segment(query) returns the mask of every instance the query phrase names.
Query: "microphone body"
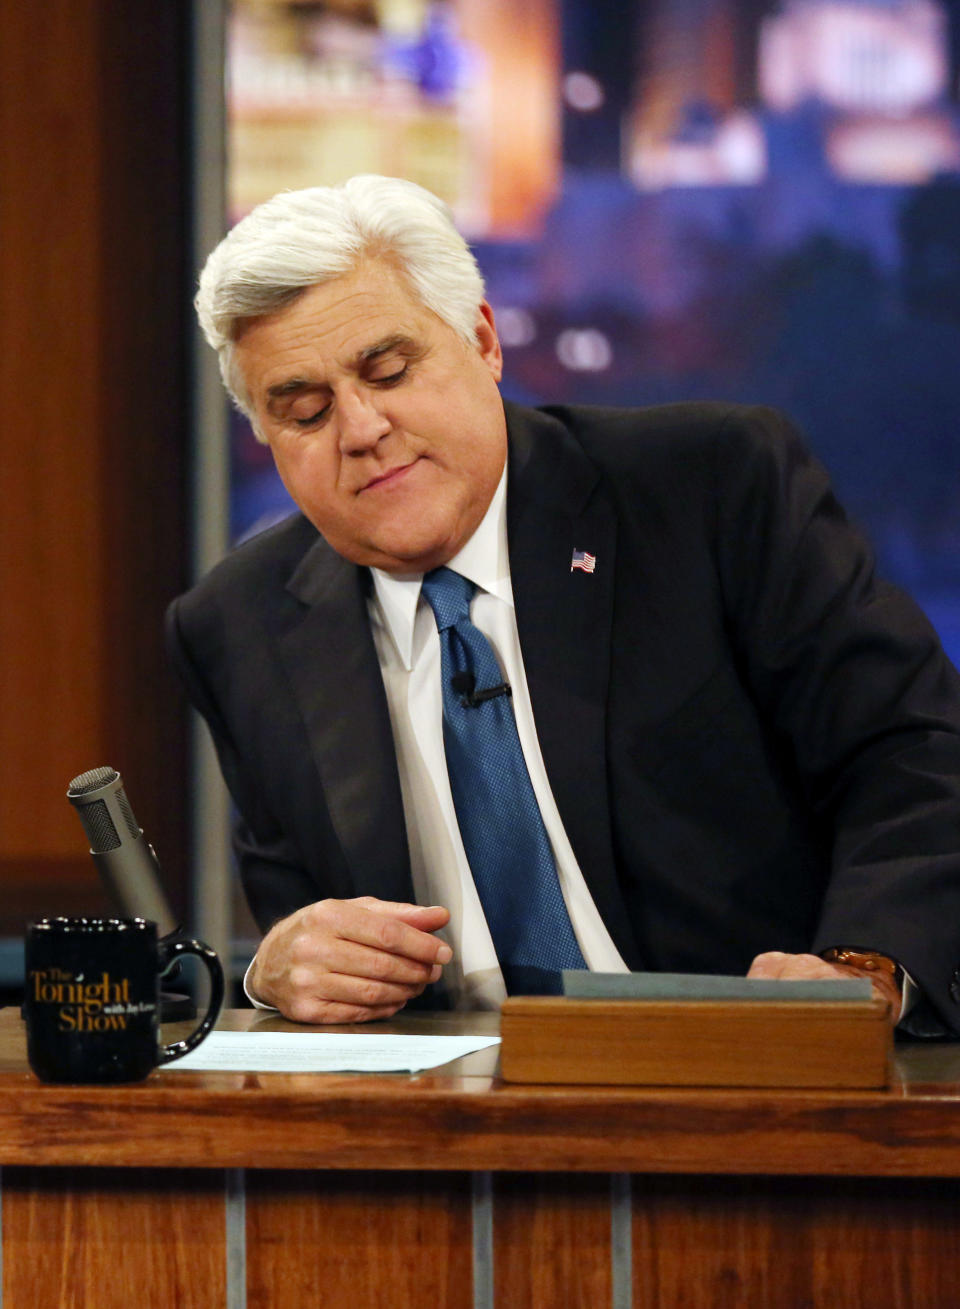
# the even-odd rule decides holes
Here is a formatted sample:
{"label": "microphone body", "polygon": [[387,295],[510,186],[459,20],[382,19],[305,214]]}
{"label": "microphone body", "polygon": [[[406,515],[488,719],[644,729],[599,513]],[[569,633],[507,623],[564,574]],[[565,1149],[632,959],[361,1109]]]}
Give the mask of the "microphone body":
{"label": "microphone body", "polygon": [[125,915],[156,921],[159,936],[165,936],[177,930],[178,926],[160,882],[158,858],[136,821],[124,791],[121,777],[114,768],[106,766],[83,773],[72,780],[66,796],[77,811],[90,843],[90,850],[103,884],[114,903],[120,906]]}

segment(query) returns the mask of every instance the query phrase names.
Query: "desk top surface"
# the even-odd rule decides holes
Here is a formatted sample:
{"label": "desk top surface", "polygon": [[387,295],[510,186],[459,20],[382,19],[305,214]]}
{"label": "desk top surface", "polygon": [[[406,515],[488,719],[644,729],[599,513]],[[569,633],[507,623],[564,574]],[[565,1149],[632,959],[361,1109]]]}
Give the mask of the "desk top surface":
{"label": "desk top surface", "polygon": [[[498,1078],[496,1046],[422,1074],[247,1074],[157,1070],[143,1083],[116,1087],[44,1085],[27,1067],[22,1023],[15,1009],[0,1012],[0,1164],[389,1169],[488,1169],[619,1172],[687,1172],[960,1177],[960,1044],[898,1044],[892,1085],[877,1091],[792,1090],[514,1085]],[[379,1027],[386,1032],[496,1033],[497,1014],[444,1014],[398,1018]],[[273,1015],[239,1009],[222,1015],[221,1029],[270,1031],[304,1030]],[[190,1024],[165,1029],[167,1040],[185,1034]]]}

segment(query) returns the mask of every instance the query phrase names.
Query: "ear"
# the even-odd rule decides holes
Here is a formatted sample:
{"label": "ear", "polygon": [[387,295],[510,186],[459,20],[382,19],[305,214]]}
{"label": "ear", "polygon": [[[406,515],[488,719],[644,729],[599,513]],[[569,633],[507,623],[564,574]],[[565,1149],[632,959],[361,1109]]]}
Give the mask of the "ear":
{"label": "ear", "polygon": [[475,333],[478,350],[496,382],[501,380],[503,368],[502,351],[495,325],[493,310],[485,299],[479,306]]}

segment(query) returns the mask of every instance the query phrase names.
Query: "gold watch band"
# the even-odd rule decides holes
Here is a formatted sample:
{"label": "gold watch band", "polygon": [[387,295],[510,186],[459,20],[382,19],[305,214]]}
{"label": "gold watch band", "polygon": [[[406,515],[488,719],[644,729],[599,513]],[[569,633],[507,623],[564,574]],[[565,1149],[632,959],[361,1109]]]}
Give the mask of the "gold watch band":
{"label": "gold watch band", "polygon": [[882,973],[891,979],[902,995],[904,974],[901,966],[890,957],[877,952],[845,947],[835,947],[822,952],[821,956],[825,961],[862,969],[868,972]]}

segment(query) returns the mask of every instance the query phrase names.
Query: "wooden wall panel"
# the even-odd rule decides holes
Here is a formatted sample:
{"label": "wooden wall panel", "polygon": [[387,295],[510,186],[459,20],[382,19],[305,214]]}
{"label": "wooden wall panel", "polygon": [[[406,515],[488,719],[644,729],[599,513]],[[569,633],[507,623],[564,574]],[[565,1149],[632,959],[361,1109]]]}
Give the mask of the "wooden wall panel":
{"label": "wooden wall panel", "polygon": [[24,1169],[3,1170],[3,1305],[51,1309],[209,1309],[226,1303],[226,1264],[223,1172],[184,1173],[176,1170],[92,1169]]}
{"label": "wooden wall panel", "polygon": [[251,1172],[247,1172],[247,1309],[273,1309],[282,1305],[295,1309],[321,1303],[325,1309],[358,1309],[379,1304],[394,1309],[418,1309],[426,1305],[455,1309],[472,1309],[472,1236],[469,1176],[458,1173]]}
{"label": "wooden wall panel", "polygon": [[935,1180],[846,1178],[824,1179],[635,1177],[633,1181],[634,1303],[649,1309],[738,1309],[749,1304],[771,1309],[793,1309],[807,1305],[822,1309],[939,1309],[957,1300],[958,1260],[955,1232],[960,1182]]}
{"label": "wooden wall panel", "polygon": [[[3,692],[0,719],[0,850],[6,859],[26,860],[64,855],[76,849],[76,821],[61,799],[74,767],[100,745],[100,674],[105,633],[99,621],[103,539],[98,520],[100,485],[99,435],[103,426],[100,388],[99,215],[92,201],[99,189],[101,164],[95,33],[85,6],[62,0],[49,6],[48,21],[39,27],[32,6],[6,2],[0,6],[0,402],[4,494],[0,528],[0,683]],[[59,787],[59,805],[47,798]]]}
{"label": "wooden wall panel", "polygon": [[526,1175],[507,1173],[494,1176],[494,1270],[495,1304],[517,1309],[595,1309],[612,1303],[611,1216],[611,1189],[608,1175]]}
{"label": "wooden wall panel", "polygon": [[109,762],[121,770],[139,819],[159,848],[183,899],[185,731],[161,651],[160,622],[165,602],[185,581],[184,447],[186,442],[187,166],[186,77],[190,5],[129,5],[120,0],[50,0],[40,9],[17,0],[0,0],[0,429],[4,495],[0,527],[0,932],[16,931],[29,913],[101,908],[102,902],[79,822],[63,796],[75,773]]}

